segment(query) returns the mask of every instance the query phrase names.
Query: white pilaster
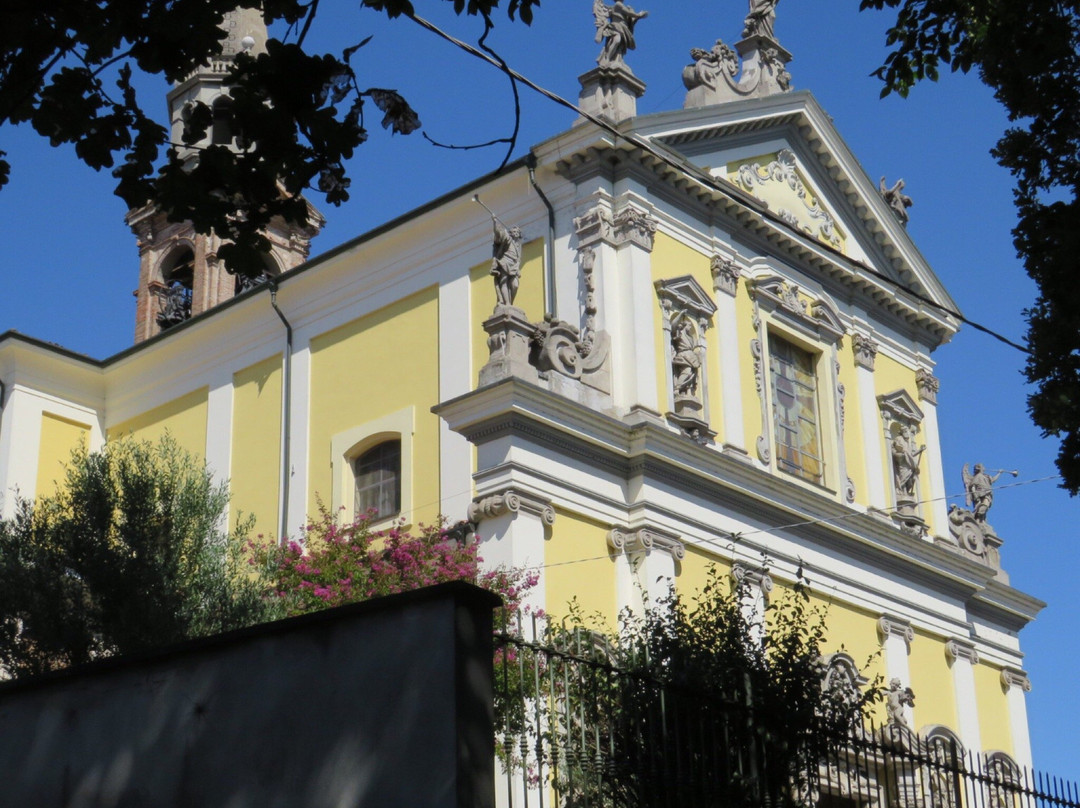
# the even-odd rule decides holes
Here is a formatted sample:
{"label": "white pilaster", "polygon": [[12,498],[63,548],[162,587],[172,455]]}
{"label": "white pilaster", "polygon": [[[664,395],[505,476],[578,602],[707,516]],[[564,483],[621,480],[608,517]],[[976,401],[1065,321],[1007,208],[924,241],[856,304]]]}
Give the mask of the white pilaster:
{"label": "white pilaster", "polygon": [[958,728],[961,741],[968,750],[978,751],[982,749],[981,738],[976,697],[973,666],[978,664],[979,656],[974,646],[965,640],[953,638],[946,643],[946,655],[952,669],[957,711]]}
{"label": "white pilaster", "polygon": [[[911,683],[909,661],[910,646],[915,637],[913,628],[905,619],[883,614],[878,621],[878,631],[884,653],[886,669],[886,680],[899,679],[903,687],[910,687]],[[904,704],[904,714],[910,727],[916,726],[912,706]]]}
{"label": "white pilaster", "polygon": [[887,498],[881,444],[882,440],[877,399],[875,395],[873,370],[858,364],[856,371],[856,380],[860,405],[860,415],[864,452],[868,502],[871,507],[884,511],[890,507],[890,502]]}
{"label": "white pilaster", "polygon": [[736,316],[736,297],[740,272],[734,261],[717,256],[712,259],[712,270],[715,294],[714,298],[717,308],[715,319],[720,350],[719,363],[723,409],[723,441],[726,446],[745,454],[747,450],[743,418],[740,357]]}
{"label": "white pilaster", "polygon": [[541,573],[538,584],[527,594],[523,605],[535,610],[547,608],[545,578],[542,573],[545,556],[545,543],[547,532],[554,523],[555,513],[549,501],[516,490],[505,490],[496,494],[475,499],[468,509],[468,520],[477,525],[476,533],[481,544],[480,553],[485,569],[511,566]]}
{"label": "white pilaster", "polygon": [[207,404],[207,426],[205,452],[206,464],[216,483],[220,484],[228,481],[231,475],[231,451],[233,404],[233,382],[232,373],[226,368],[220,367],[214,369],[209,385]]}
{"label": "white pilaster", "polygon": [[[441,402],[469,392],[472,388],[470,333],[471,316],[469,312],[471,300],[469,278],[467,274],[463,274],[439,286],[439,394]],[[472,446],[464,436],[450,430],[446,422],[440,419],[439,455],[440,471],[440,511],[453,522],[464,517],[472,499]]]}
{"label": "white pilaster", "polygon": [[15,384],[7,389],[0,428],[0,517],[11,518],[15,514],[17,497],[31,499],[35,496],[39,448],[41,437],[41,407],[39,399],[30,392]]}
{"label": "white pilaster", "polygon": [[946,485],[944,476],[939,429],[936,411],[937,402],[938,380],[927,372],[920,370],[917,374],[917,383],[920,403],[924,416],[922,423],[928,458],[929,486],[928,495],[931,500],[929,506],[932,516],[934,532],[940,535],[948,536],[948,504],[946,500]]}
{"label": "white pilaster", "polygon": [[614,527],[608,534],[608,542],[616,555],[616,584],[617,606],[619,613],[628,608],[633,614],[640,616],[648,609],[664,601],[670,594],[675,582],[676,562],[685,557],[685,547],[676,535],[651,527],[642,527],[631,529]]}
{"label": "white pilaster", "polygon": [[311,355],[309,338],[295,335],[291,362],[290,423],[288,439],[289,451],[289,492],[286,517],[287,531],[290,536],[297,536],[307,521],[307,497],[309,456]]}
{"label": "white pilaster", "polygon": [[740,592],[740,607],[745,620],[755,638],[760,642],[764,637],[765,625],[764,625],[768,596],[774,585],[772,578],[765,569],[737,561],[732,565],[731,576]]}
{"label": "white pilaster", "polygon": [[1001,673],[1001,680],[1006,692],[1013,746],[1013,758],[1020,766],[1032,769],[1033,765],[1026,707],[1026,692],[1030,692],[1031,684],[1027,673],[1018,669],[1004,668]]}

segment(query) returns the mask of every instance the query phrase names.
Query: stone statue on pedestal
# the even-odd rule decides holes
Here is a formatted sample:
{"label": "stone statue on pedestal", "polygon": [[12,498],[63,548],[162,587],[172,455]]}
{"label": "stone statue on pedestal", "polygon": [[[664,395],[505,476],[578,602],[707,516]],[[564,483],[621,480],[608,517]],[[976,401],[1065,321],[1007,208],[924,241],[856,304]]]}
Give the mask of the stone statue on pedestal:
{"label": "stone statue on pedestal", "polygon": [[627,52],[635,49],[634,29],[638,21],[648,15],[647,11],[638,12],[627,4],[618,0],[611,6],[607,6],[602,0],[594,0],[593,9],[597,31],[596,36],[596,43],[603,42],[603,48],[596,62],[602,67],[610,67],[624,63],[624,58]]}

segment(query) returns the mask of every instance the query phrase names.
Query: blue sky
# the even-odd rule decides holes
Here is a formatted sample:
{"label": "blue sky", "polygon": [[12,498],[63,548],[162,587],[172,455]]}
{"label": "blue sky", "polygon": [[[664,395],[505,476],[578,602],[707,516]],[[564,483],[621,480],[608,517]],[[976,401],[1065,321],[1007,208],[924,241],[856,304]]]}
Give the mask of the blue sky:
{"label": "blue sky", "polygon": [[[1002,110],[974,76],[945,76],[941,82],[918,87],[909,99],[879,99],[880,84],[868,75],[883,60],[887,13],[857,12],[858,0],[787,0],[778,6],[777,37],[795,57],[789,67],[794,88],[812,91],[873,180],[903,177],[913,201],[909,231],[966,316],[1021,342],[1024,308],[1032,303],[1035,289],[1016,258],[1009,232],[1015,221],[1009,176],[988,154],[1008,122]],[[1074,526],[1077,506],[1053,481],[1026,482],[1052,476],[1056,443],[1042,438],[1026,415],[1022,354],[969,327],[935,354],[940,379],[939,414],[949,494],[962,494],[960,468],[966,462],[1019,470],[1018,485],[999,489],[990,520],[1005,541],[1001,556],[1015,586],[1050,603],[1021,637],[1034,688],[1027,698],[1036,767],[1080,781],[1072,739],[1080,714],[1074,698],[1073,639],[1080,596],[1074,580],[1080,561]],[[134,239],[123,222],[124,206],[112,193],[112,178],[83,167],[69,150],[54,150],[26,127],[0,132],[0,149],[10,152],[13,182],[0,192],[0,330],[15,329],[101,359],[132,342],[138,262]],[[414,104],[430,136],[442,142],[475,143],[510,133],[513,106],[506,77],[405,20],[390,22],[352,2],[325,3],[308,42],[335,51],[375,34],[354,60],[364,85],[397,88]],[[337,210],[314,200],[329,220],[313,251],[324,251],[499,165],[500,149],[454,152],[436,149],[416,134],[406,139],[375,130],[352,163],[354,199]],[[680,77],[691,47],[709,47],[715,39],[738,40],[746,1],[663,0],[638,27],[638,48],[627,61],[648,86],[639,113],[680,108],[684,93]],[[593,66],[596,55],[590,0],[546,0],[530,30],[502,18],[488,41],[515,69],[572,101],[578,96],[577,76]],[[522,129],[516,154],[570,125],[574,114],[522,87]],[[457,18],[427,1],[417,9],[461,38],[475,42],[482,29],[475,20]],[[164,86],[147,81],[143,101],[165,119]]]}

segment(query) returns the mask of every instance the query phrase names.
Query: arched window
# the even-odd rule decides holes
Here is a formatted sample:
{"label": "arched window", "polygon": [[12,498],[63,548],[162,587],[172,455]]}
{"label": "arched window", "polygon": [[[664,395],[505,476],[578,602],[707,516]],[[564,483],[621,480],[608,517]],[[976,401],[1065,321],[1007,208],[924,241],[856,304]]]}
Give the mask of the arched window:
{"label": "arched window", "polygon": [[957,808],[961,805],[962,785],[961,776],[964,770],[965,755],[963,746],[954,732],[941,726],[930,729],[922,740],[924,757],[926,762],[923,777],[928,804],[928,808]]}
{"label": "arched window", "polygon": [[986,755],[986,773],[987,777],[985,805],[989,808],[1017,808],[1020,802],[1019,798],[1021,793],[1021,773],[1019,767],[1011,757],[1003,752],[993,752]]}
{"label": "arched window", "polygon": [[355,483],[354,509],[357,517],[372,508],[376,510],[380,519],[398,514],[401,509],[401,441],[396,439],[382,442],[362,453],[352,461]]}
{"label": "arched window", "polygon": [[233,100],[227,96],[221,96],[213,102],[212,109],[211,143],[215,145],[231,145],[233,141]]}
{"label": "arched window", "polygon": [[162,280],[165,287],[160,296],[161,307],[157,319],[158,324],[163,330],[189,319],[192,313],[192,301],[194,281],[194,252],[190,247],[184,246],[173,252],[164,263],[162,271]]}

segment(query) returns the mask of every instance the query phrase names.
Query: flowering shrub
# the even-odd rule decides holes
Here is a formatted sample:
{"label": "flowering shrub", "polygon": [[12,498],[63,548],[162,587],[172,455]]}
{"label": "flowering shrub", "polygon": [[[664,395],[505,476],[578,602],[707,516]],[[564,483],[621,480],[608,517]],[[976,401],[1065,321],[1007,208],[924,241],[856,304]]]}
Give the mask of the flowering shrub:
{"label": "flowering shrub", "polygon": [[[472,582],[501,596],[507,611],[518,610],[527,592],[537,584],[536,572],[502,568],[482,572],[476,544],[464,544],[455,534],[460,531],[446,528],[445,522],[430,526],[420,525],[418,535],[413,535],[398,524],[387,530],[372,530],[375,511],[360,515],[353,522],[341,525],[333,513],[322,507],[318,517],[308,523],[301,538],[282,547],[250,543],[252,564],[261,568],[271,598],[279,599],[286,614],[291,616],[454,580]],[[496,617],[497,621],[506,621],[504,612]]]}

